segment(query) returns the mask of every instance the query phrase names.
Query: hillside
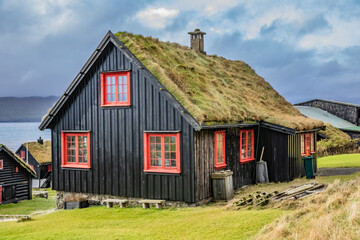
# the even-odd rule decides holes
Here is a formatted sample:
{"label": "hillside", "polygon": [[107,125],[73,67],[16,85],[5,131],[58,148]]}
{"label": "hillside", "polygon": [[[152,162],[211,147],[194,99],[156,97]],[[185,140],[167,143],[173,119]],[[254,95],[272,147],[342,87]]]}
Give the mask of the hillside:
{"label": "hillside", "polygon": [[53,105],[57,101],[58,97],[54,96],[50,96],[48,97],[0,97],[0,122],[40,122],[42,118]]}

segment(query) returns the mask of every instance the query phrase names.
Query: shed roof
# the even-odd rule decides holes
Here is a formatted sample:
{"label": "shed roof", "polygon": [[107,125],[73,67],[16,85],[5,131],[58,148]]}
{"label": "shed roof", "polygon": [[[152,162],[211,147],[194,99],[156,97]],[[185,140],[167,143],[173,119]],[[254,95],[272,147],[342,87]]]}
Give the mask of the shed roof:
{"label": "shed roof", "polygon": [[311,118],[320,120],[321,121],[331,124],[333,126],[342,130],[355,131],[359,131],[360,133],[360,127],[353,124],[328,112],[319,108],[315,107],[303,106],[294,106],[303,114]]}
{"label": "shed roof", "polygon": [[197,130],[203,126],[242,123],[250,123],[264,121],[299,130],[307,130],[322,127],[323,122],[305,117],[279,94],[247,64],[241,61],[230,60],[214,55],[207,55],[196,52],[188,47],[175,43],[163,42],[151,37],[145,37],[125,32],[120,32],[114,35],[110,31],[63,95],[50,111],[41,124],[40,129],[46,128],[74,90],[83,78],[84,74],[98,58],[105,45],[111,42],[122,49],[127,55],[135,59],[134,63],[141,67],[142,65],[165,87],[164,91],[168,91],[182,106],[196,122]]}
{"label": "shed roof", "polygon": [[38,143],[37,141],[35,141],[26,143],[22,144],[26,147],[28,146],[28,150],[38,163],[41,164],[51,163],[51,141],[44,141],[43,144]]}
{"label": "shed roof", "polygon": [[26,163],[19,157],[8,148],[4,145],[0,144],[0,151],[4,151],[5,152],[14,160],[19,163],[21,167],[22,167],[34,177],[36,178],[36,172]]}
{"label": "shed roof", "polygon": [[293,105],[301,105],[307,103],[316,101],[320,101],[334,103],[344,105],[352,106],[356,107],[360,107],[360,104],[346,102],[335,100],[331,100],[317,99],[313,99],[311,100],[307,100],[309,101],[301,102]]}

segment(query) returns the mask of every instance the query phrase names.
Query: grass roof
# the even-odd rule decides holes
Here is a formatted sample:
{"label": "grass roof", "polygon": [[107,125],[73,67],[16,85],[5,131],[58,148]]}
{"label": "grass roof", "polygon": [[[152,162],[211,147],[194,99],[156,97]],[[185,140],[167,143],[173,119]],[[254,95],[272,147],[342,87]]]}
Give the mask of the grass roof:
{"label": "grass roof", "polygon": [[163,42],[151,37],[145,37],[125,32],[120,32],[115,34],[119,39],[187,110],[200,124],[205,125],[250,122],[262,120],[300,130],[306,130],[323,126],[322,122],[304,116],[271,87],[269,83],[259,76],[255,72],[249,65],[241,61],[233,61],[214,55],[207,55],[195,52],[188,47],[175,43]]}
{"label": "grass roof", "polygon": [[43,144],[41,144],[36,141],[32,142],[24,143],[23,145],[28,148],[28,149],[31,154],[36,160],[38,163],[42,164],[47,163],[51,163],[51,141],[44,141]]}

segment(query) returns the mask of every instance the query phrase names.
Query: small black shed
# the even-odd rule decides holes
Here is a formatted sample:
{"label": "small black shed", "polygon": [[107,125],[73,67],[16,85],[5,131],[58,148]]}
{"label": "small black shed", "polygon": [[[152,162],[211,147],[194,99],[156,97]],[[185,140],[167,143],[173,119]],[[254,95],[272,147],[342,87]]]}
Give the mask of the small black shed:
{"label": "small black shed", "polygon": [[32,185],[35,188],[46,188],[50,187],[51,183],[51,175],[52,171],[51,158],[51,141],[43,141],[41,138],[37,141],[28,142],[23,144],[17,149],[16,154],[27,163],[29,164],[29,166],[35,170],[37,177],[33,178]]}
{"label": "small black shed", "polygon": [[270,181],[289,181],[304,174],[304,167],[300,156],[312,154],[316,157],[316,133],[323,123],[303,116],[262,78],[244,62],[230,60],[214,55],[206,55],[203,48],[204,33],[199,30],[190,33],[192,49],[175,43],[162,42],[157,39],[123,32],[107,34],[60,99],[43,119],[39,129],[52,129],[52,139],[53,187],[60,195],[64,192],[87,193],[96,196],[112,195],[118,197],[162,199],[192,203],[212,197],[211,175],[214,171],[229,170],[234,171],[233,180],[234,188],[255,183],[255,163],[259,158],[261,148],[265,147],[264,158],[268,163]]}
{"label": "small black shed", "polygon": [[32,178],[36,177],[35,171],[20,158],[5,146],[0,144],[0,204],[12,203],[18,201],[32,198]]}

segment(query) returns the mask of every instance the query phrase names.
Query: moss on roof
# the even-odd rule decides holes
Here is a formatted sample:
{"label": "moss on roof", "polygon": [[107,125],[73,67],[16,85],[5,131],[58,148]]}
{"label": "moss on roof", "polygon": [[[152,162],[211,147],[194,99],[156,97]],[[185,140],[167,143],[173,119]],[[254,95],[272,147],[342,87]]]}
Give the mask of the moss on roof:
{"label": "moss on roof", "polygon": [[205,125],[221,123],[236,123],[262,120],[300,130],[306,130],[323,126],[322,122],[308,118],[304,116],[271,87],[269,83],[259,76],[255,72],[250,66],[243,62],[230,60],[214,55],[205,55],[194,51],[189,48],[175,43],[163,42],[151,37],[145,37],[125,32],[120,32],[115,34],[119,39],[187,110],[200,124]]}
{"label": "moss on roof", "polygon": [[24,143],[23,145],[26,147],[28,143],[28,149],[31,154],[36,160],[38,163],[42,164],[47,163],[51,163],[51,141],[44,141],[43,144],[41,144],[36,141],[32,142]]}

